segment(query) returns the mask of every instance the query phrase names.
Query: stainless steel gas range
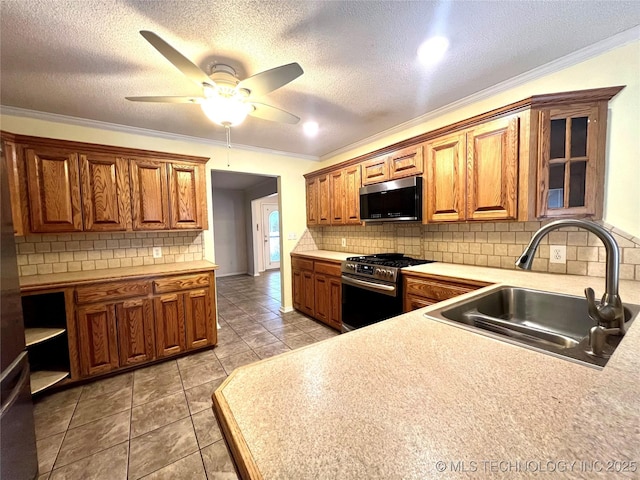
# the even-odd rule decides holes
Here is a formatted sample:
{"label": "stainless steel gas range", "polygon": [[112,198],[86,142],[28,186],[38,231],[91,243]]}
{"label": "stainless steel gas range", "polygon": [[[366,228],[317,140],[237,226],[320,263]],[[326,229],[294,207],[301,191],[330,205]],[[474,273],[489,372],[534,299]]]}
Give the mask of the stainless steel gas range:
{"label": "stainless steel gas range", "polygon": [[373,255],[349,257],[342,264],[342,331],[346,332],[384,320],[402,313],[402,289],[401,268],[429,263],[433,261],[410,258],[400,253],[385,253]]}

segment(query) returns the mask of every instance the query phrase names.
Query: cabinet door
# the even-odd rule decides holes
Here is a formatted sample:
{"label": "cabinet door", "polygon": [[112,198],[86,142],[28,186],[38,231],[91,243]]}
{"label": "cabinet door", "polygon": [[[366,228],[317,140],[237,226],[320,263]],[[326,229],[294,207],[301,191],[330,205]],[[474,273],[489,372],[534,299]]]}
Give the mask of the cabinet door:
{"label": "cabinet door", "polygon": [[323,225],[329,225],[331,221],[330,185],[329,175],[325,175],[318,178],[318,224]]}
{"label": "cabinet door", "polygon": [[170,220],[170,229],[202,229],[202,218],[206,203],[206,198],[201,187],[201,178],[203,166],[191,164],[180,164],[172,163],[168,165],[169,171],[169,181],[170,207],[171,213]]}
{"label": "cabinet door", "polygon": [[311,316],[314,316],[315,298],[314,291],[315,289],[313,272],[309,271],[302,271],[302,286],[301,307],[301,311]]}
{"label": "cabinet door", "polygon": [[214,321],[211,314],[212,303],[209,289],[201,289],[188,292],[184,294],[185,298],[186,348],[191,349],[211,345],[214,341],[213,330],[214,332]]}
{"label": "cabinet door", "polygon": [[108,155],[80,154],[80,167],[82,187],[83,215],[85,231],[123,231],[131,228],[131,211],[128,160]]}
{"label": "cabinet door", "polygon": [[486,123],[467,132],[467,220],[487,220],[516,219],[517,197],[518,130],[518,118],[514,116],[500,119]]}
{"label": "cabinet door", "polygon": [[166,163],[140,159],[130,160],[133,230],[160,230],[169,228],[169,213],[166,168]]}
{"label": "cabinet door", "polygon": [[154,331],[153,330],[154,320],[152,303],[150,299],[136,299],[117,304],[116,309],[119,348],[120,366],[126,366],[149,361],[155,359]]}
{"label": "cabinet door", "polygon": [[330,193],[329,197],[331,205],[331,224],[345,224],[344,186],[344,181],[343,170],[337,171],[329,174],[330,184]]}
{"label": "cabinet door", "polygon": [[163,357],[179,353],[186,350],[184,303],[182,294],[160,295],[154,299],[155,305],[154,311],[155,315],[156,339],[156,352],[158,357]]}
{"label": "cabinet door", "polygon": [[302,272],[297,269],[292,269],[292,289],[293,305],[294,309],[298,310],[302,310],[302,296],[303,292],[302,281]]}
{"label": "cabinet door", "polygon": [[423,174],[423,145],[418,145],[405,148],[390,155],[388,160],[389,166],[389,179],[395,179]]}
{"label": "cabinet door", "polygon": [[84,307],[79,307],[77,311],[77,325],[81,372],[83,376],[90,376],[110,371],[118,367],[118,348],[117,344],[115,308],[114,304],[100,304]]}
{"label": "cabinet door", "polygon": [[540,146],[538,168],[539,189],[537,203],[537,217],[558,217],[578,215],[592,215],[596,218],[602,218],[604,166],[604,146],[606,134],[606,116],[607,108],[606,103],[558,108],[540,111],[539,128]]}
{"label": "cabinet door", "polygon": [[314,314],[315,318],[327,324],[330,313],[330,297],[329,284],[326,276],[315,274],[314,279]]}
{"label": "cabinet door", "polygon": [[336,328],[341,328],[342,322],[341,318],[342,300],[342,285],[339,277],[328,277],[329,300],[329,308],[328,323]]}
{"label": "cabinet door", "polygon": [[70,232],[82,231],[82,220],[80,192],[80,184],[78,168],[78,157],[76,153],[53,148],[25,148],[25,154],[27,169],[27,181],[29,197],[29,208],[31,216],[31,231],[37,233]]}
{"label": "cabinet door", "polygon": [[385,181],[389,179],[389,168],[386,155],[382,157],[376,158],[362,163],[361,167],[362,169],[362,186]]}
{"label": "cabinet door", "polygon": [[18,163],[16,146],[14,142],[3,139],[2,157],[1,161],[5,161],[8,182],[9,186],[9,195],[11,206],[14,234],[20,236],[24,235],[28,233],[25,228],[27,225],[23,221],[23,215],[26,214],[26,203],[21,196],[23,189],[21,185],[20,167]]}
{"label": "cabinet door", "polygon": [[456,221],[465,220],[465,134],[456,134],[443,138],[434,140],[426,144],[426,188],[424,193],[425,217],[426,222]]}
{"label": "cabinet door", "polygon": [[308,226],[318,225],[318,181],[317,177],[312,179],[307,179],[306,184],[306,201],[307,223]]}
{"label": "cabinet door", "polygon": [[359,214],[360,210],[359,195],[359,191],[361,184],[360,165],[355,165],[344,169],[344,213],[345,223],[350,224],[357,224],[361,223]]}

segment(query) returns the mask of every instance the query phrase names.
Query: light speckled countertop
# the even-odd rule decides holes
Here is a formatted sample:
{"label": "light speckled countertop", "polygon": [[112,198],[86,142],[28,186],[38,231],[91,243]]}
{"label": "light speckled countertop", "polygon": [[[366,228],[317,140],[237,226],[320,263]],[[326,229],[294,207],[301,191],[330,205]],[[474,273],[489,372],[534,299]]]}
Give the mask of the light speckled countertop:
{"label": "light speckled countertop", "polygon": [[21,277],[20,282],[21,292],[51,288],[61,288],[67,286],[106,280],[133,279],[147,276],[176,274],[210,270],[214,270],[218,268],[216,264],[204,260],[198,261],[119,268],[71,272]]}
{"label": "light speckled countertop", "polygon": [[358,256],[361,254],[352,253],[340,252],[324,250],[315,250],[311,251],[307,251],[293,252],[290,254],[293,256],[299,256],[311,258],[313,259],[324,260],[343,261],[352,256]]}
{"label": "light speckled countertop", "polygon": [[[356,331],[236,370],[214,394],[217,415],[242,473],[251,478],[341,479],[390,478],[468,478],[533,476],[589,478],[608,461],[640,461],[640,321],[633,325],[604,370],[600,371],[425,318],[423,314],[436,307],[427,307]],[[409,269],[425,273],[579,294],[589,285],[601,295],[605,279],[512,271],[436,263]],[[640,282],[623,282],[621,293],[624,302],[640,303]],[[640,464],[622,473],[601,472],[601,478],[639,478]],[[547,472],[522,472],[526,467]],[[451,470],[464,464],[465,472]],[[493,286],[465,295],[472,296]],[[565,469],[560,474],[549,469]],[[579,462],[568,466],[562,462]]]}

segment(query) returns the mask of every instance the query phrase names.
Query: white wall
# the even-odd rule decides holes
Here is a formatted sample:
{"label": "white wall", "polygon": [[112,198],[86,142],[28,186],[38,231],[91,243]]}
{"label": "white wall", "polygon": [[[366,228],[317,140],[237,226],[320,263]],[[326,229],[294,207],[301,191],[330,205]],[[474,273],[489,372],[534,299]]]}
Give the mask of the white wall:
{"label": "white wall", "polygon": [[[227,166],[227,147],[183,139],[167,138],[144,133],[131,133],[93,126],[76,125],[62,122],[0,114],[0,128],[5,131],[20,134],[75,141],[208,157],[206,177],[208,197],[208,218],[210,231],[204,234],[205,259],[215,262],[217,257],[213,240],[211,170],[221,170],[270,176],[278,176],[278,189],[281,199],[281,211],[282,231],[296,233],[296,238],[300,237],[306,229],[306,210],[304,173],[314,170],[318,167],[318,163],[304,158],[276,154],[264,151],[235,148],[230,151],[230,167]],[[292,308],[290,254],[298,240],[288,240],[284,232],[281,269],[282,277],[283,304],[285,308]]]}
{"label": "white wall", "polygon": [[375,150],[402,140],[529,97],[533,95],[621,85],[627,86],[609,102],[608,133],[607,137],[604,221],[640,238],[640,201],[638,195],[640,191],[640,41],[637,40],[590,59],[501,92],[492,96],[428,119],[418,125],[387,135],[376,136],[375,140],[339,154],[324,158],[321,167],[328,166]]}
{"label": "white wall", "polygon": [[214,244],[216,255],[216,262],[219,266],[216,275],[221,276],[247,273],[249,261],[247,254],[246,219],[244,196],[243,190],[236,190],[215,188],[213,192],[213,230]]}

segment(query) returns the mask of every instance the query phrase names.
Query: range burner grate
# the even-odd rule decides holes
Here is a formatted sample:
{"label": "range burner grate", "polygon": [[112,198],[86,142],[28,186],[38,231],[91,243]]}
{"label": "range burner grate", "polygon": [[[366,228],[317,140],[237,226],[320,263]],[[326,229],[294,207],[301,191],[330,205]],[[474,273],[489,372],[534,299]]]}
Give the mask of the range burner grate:
{"label": "range burner grate", "polygon": [[402,268],[412,266],[430,263],[432,263],[432,260],[427,260],[417,259],[409,257],[405,257],[404,254],[394,253],[392,254],[387,253],[383,254],[350,257],[346,260],[366,264],[383,266],[388,267]]}

